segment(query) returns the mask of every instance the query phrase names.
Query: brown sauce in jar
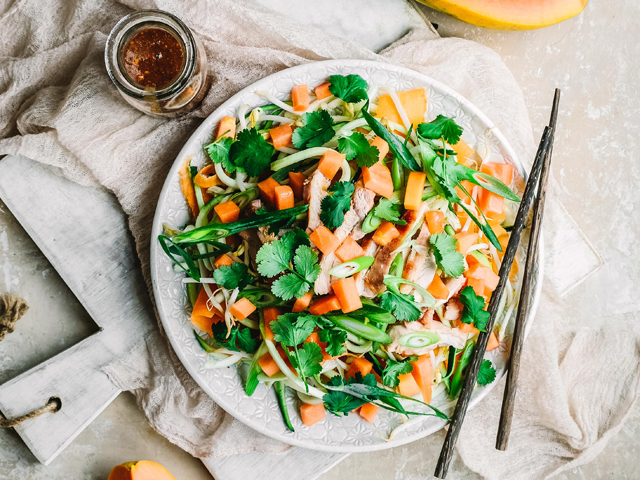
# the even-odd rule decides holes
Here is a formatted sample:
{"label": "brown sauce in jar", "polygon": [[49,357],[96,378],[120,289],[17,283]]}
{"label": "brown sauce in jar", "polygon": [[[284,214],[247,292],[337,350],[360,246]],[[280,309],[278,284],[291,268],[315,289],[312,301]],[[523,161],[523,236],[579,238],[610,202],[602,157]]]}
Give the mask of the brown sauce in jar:
{"label": "brown sauce in jar", "polygon": [[125,73],[133,82],[146,89],[161,90],[174,82],[183,70],[185,53],[182,45],[172,34],[164,29],[151,27],[139,31],[128,41],[123,50],[123,60]]}

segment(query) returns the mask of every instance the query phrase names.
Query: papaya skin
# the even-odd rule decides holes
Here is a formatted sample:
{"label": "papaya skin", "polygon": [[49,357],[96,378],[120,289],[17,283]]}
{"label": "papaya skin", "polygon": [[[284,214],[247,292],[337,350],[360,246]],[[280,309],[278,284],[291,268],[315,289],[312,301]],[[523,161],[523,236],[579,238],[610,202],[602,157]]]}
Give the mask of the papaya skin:
{"label": "papaya skin", "polygon": [[116,466],[111,472],[107,480],[176,480],[170,472],[164,467],[156,462],[144,460],[143,461],[129,462]]}
{"label": "papaya skin", "polygon": [[[500,30],[528,30],[537,29],[556,24],[580,14],[584,9],[589,0],[503,0],[499,2],[484,0],[417,0],[425,5],[436,10],[454,17],[464,22],[489,29]],[[495,5],[501,3],[504,5]]]}

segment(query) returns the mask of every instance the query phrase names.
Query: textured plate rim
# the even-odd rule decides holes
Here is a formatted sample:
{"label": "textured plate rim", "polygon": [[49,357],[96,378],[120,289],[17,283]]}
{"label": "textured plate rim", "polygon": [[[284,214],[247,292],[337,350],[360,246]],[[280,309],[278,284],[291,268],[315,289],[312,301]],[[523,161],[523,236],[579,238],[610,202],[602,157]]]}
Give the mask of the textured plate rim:
{"label": "textured plate rim", "polygon": [[[163,220],[160,216],[160,207],[167,199],[170,184],[180,168],[181,162],[192,149],[192,145],[203,131],[212,129],[208,124],[209,118],[217,116],[218,112],[230,107],[242,97],[255,91],[255,85],[270,80],[274,80],[292,73],[299,73],[301,77],[305,71],[321,64],[328,67],[347,68],[357,68],[366,65],[386,70],[403,72],[437,88],[462,104],[492,129],[492,133],[510,157],[516,167],[526,180],[528,176],[526,170],[508,141],[498,127],[477,107],[465,97],[441,82],[414,70],[393,64],[367,60],[340,59],[307,63],[285,69],[260,79],[236,93],[214,110],[191,135],[178,154],[164,182],[153,219],[150,252],[150,263],[154,300],[159,316],[171,345],[182,364],[199,386],[216,402],[216,396],[211,387],[193,368],[181,348],[177,340],[171,333],[169,325],[172,320],[167,318],[163,309],[159,308],[156,300],[160,295],[156,274],[155,260],[159,251],[156,236],[162,232]],[[250,416],[218,404],[230,415],[261,434],[294,446],[320,451],[346,453],[354,453],[384,450],[413,442],[437,432],[448,424],[444,420],[435,424],[432,428],[398,437],[390,441],[377,444],[354,446],[344,442],[340,447],[299,439],[294,436],[287,436],[255,424]],[[539,304],[544,274],[544,247],[543,236],[541,232],[537,263],[536,286],[529,311],[526,335],[529,332]],[[493,383],[474,394],[468,408],[472,409],[489,394],[508,370],[508,366]]]}

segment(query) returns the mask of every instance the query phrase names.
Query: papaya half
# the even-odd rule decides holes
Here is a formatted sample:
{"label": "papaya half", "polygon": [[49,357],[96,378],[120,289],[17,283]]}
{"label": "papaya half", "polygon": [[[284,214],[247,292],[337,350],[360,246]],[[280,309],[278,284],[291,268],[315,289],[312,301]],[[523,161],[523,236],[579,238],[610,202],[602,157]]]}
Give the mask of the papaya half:
{"label": "papaya half", "polygon": [[528,30],[541,28],[561,22],[577,15],[582,12],[589,0],[417,0],[429,7],[468,23],[486,28],[500,30]]}
{"label": "papaya half", "polygon": [[143,461],[131,462],[116,466],[109,475],[108,480],[176,480],[170,472],[164,467],[156,462],[144,460]]}

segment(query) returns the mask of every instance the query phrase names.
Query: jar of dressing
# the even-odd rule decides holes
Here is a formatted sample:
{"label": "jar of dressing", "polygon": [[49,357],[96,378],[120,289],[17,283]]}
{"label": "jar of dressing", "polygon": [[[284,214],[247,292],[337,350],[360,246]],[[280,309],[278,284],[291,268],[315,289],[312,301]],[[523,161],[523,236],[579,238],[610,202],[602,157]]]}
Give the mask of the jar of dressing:
{"label": "jar of dressing", "polygon": [[200,41],[180,19],[166,12],[155,10],[143,10],[128,15],[120,20],[112,30],[107,40],[105,51],[105,62],[109,76],[127,102],[144,113],[168,117],[176,117],[193,109],[202,101],[209,87],[206,54]]}

